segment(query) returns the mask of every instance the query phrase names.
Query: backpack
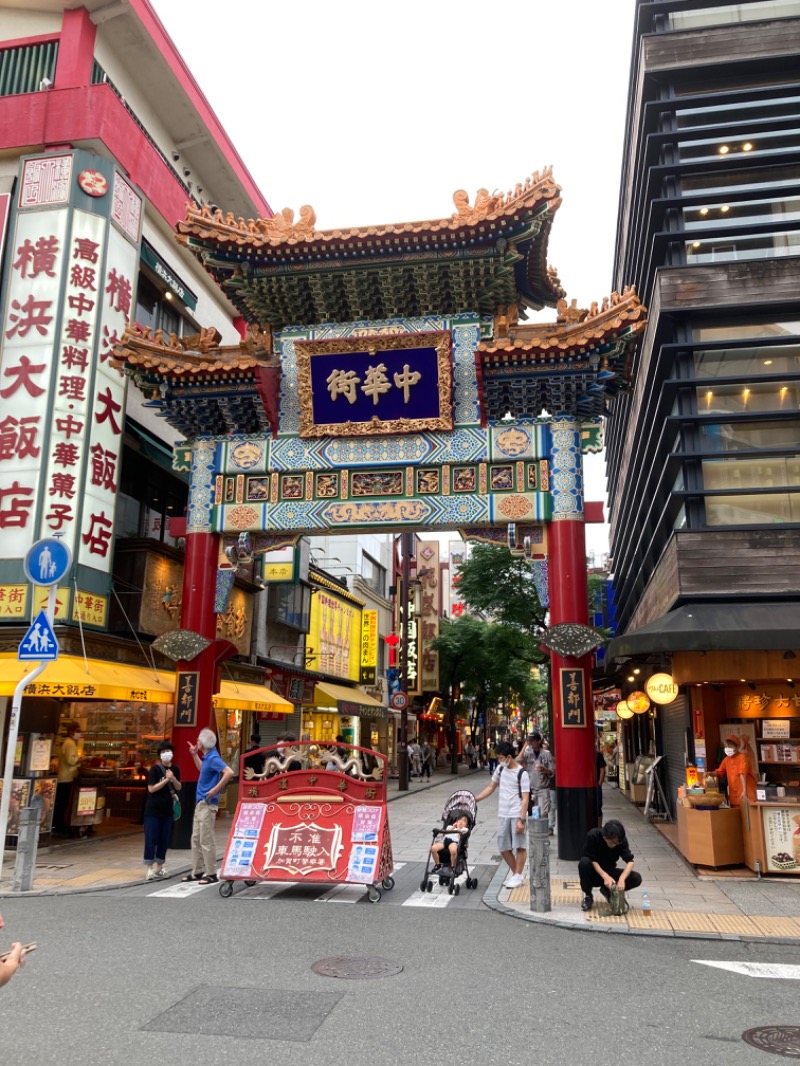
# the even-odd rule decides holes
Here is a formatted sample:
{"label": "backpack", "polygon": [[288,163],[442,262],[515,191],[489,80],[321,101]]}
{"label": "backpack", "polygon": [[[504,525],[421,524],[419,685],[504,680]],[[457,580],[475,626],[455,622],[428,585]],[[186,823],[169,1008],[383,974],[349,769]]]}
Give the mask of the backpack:
{"label": "backpack", "polygon": [[629,905],[626,899],[625,891],[620,889],[615,885],[609,891],[609,904],[610,914],[616,916],[623,916],[629,909]]}
{"label": "backpack", "polygon": [[[521,798],[523,794],[521,788],[521,776],[526,771],[522,767],[518,770],[517,781],[519,797]],[[533,793],[529,791],[528,816],[530,817],[532,813],[534,804],[533,801]],[[499,770],[501,775],[505,767],[500,765]]]}

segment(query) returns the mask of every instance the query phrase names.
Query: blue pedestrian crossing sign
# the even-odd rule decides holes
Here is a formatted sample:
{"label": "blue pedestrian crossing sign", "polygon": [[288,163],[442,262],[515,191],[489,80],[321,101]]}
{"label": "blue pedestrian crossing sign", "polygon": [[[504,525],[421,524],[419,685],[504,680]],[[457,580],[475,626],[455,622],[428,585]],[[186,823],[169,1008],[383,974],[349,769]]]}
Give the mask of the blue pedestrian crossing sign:
{"label": "blue pedestrian crossing sign", "polygon": [[24,567],[27,578],[35,585],[44,586],[50,586],[58,584],[67,574],[72,564],[72,554],[68,545],[56,538],[43,538],[38,541],[29,549],[24,562]]}
{"label": "blue pedestrian crossing sign", "polygon": [[59,648],[52,626],[44,610],[41,610],[20,643],[18,650],[18,660],[25,661],[53,661],[58,658]]}

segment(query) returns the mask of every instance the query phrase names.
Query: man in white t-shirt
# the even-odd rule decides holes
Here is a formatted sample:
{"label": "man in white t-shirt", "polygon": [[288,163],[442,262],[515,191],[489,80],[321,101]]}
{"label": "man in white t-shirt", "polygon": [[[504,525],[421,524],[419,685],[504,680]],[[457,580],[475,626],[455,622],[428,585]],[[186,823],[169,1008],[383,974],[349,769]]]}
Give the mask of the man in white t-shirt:
{"label": "man in white t-shirt", "polygon": [[526,829],[531,785],[528,773],[514,758],[512,745],[506,741],[501,741],[496,746],[498,765],[493,774],[490,784],[476,796],[476,802],[480,802],[499,788],[498,815],[499,820],[497,839],[498,847],[511,872],[503,884],[507,888],[516,888],[523,884],[522,872],[527,856],[527,840]]}

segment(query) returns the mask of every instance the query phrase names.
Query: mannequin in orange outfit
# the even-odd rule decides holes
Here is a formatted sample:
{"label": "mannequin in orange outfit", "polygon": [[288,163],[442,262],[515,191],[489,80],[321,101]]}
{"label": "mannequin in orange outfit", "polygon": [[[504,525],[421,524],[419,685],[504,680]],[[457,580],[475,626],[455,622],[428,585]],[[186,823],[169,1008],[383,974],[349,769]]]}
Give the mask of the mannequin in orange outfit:
{"label": "mannequin in orange outfit", "polygon": [[740,744],[738,738],[734,736],[727,736],[725,740],[725,756],[716,771],[711,772],[720,775],[725,775],[728,783],[728,800],[731,807],[739,807],[746,789],[747,798],[755,801],[755,779],[752,773],[748,756],[740,751]]}

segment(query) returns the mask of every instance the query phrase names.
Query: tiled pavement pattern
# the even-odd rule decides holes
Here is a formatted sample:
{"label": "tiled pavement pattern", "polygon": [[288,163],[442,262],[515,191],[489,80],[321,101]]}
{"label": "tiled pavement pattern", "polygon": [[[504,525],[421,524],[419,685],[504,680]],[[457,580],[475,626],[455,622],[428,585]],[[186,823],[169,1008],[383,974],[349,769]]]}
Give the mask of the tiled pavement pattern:
{"label": "tiled pavement pattern", "polygon": [[[499,861],[495,839],[496,795],[479,807],[479,819],[469,841],[469,864],[496,870],[492,880],[483,875],[476,894],[494,909],[513,917],[585,930],[714,939],[767,939],[800,941],[800,879],[758,879],[742,870],[739,877],[704,872],[701,877],[673,848],[663,834],[613,787],[604,789],[604,818],[617,818],[624,823],[652,908],[649,913],[641,910],[641,889],[630,894],[631,911],[623,918],[610,917],[600,894],[595,892],[595,907],[588,914],[581,911],[575,863],[557,859],[557,840],[551,837],[551,911],[545,915],[530,911],[529,884],[512,891],[501,888],[507,870]],[[67,842],[39,852],[34,892],[44,894],[109,889],[144,883],[141,830],[126,835]],[[489,781],[487,772],[462,771],[456,778],[444,770],[435,771],[432,783],[412,781],[408,792],[398,793],[395,781],[390,784],[389,816],[395,862],[423,864],[446,798],[458,788],[465,787],[476,793]],[[170,878],[188,870],[189,852],[182,850],[169,853],[167,867]],[[11,894],[14,852],[6,852],[0,896]],[[223,853],[231,825],[231,818],[221,817],[216,825],[219,854]]]}

